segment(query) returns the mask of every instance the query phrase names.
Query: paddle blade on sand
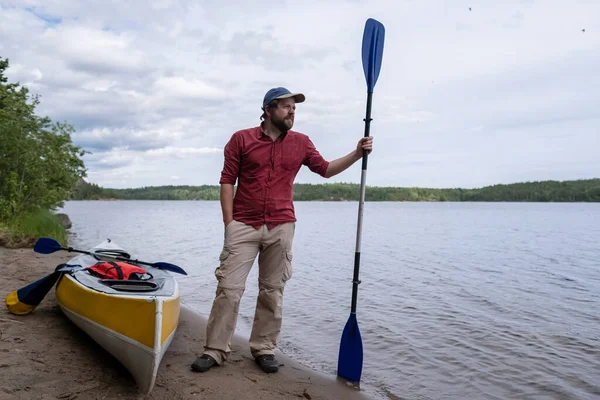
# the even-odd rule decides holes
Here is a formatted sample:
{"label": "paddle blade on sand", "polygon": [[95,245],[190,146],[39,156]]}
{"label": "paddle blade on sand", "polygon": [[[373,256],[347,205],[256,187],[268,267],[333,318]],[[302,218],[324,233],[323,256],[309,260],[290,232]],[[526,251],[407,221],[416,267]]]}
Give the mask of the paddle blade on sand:
{"label": "paddle blade on sand", "polygon": [[11,293],[5,298],[5,303],[10,313],[17,315],[23,315],[31,313],[41,302],[58,280],[63,273],[73,272],[84,268],[80,265],[61,264],[56,267],[54,272],[26,286],[16,290]]}
{"label": "paddle blade on sand", "polygon": [[363,352],[362,341],[358,324],[357,322],[356,313],[351,313],[344,328],[341,339],[338,361],[338,370],[337,375],[351,382],[359,382],[361,378],[363,359]]}
{"label": "paddle blade on sand", "polygon": [[9,312],[16,315],[23,315],[31,313],[40,303],[56,282],[62,273],[60,272],[55,272],[24,287],[14,291],[6,297],[5,302]]}

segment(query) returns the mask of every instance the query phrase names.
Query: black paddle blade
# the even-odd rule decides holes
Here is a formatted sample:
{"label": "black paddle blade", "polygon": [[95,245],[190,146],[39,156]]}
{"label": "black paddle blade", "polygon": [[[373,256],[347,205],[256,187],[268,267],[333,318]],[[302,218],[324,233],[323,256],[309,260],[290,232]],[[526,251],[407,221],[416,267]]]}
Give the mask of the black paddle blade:
{"label": "black paddle blade", "polygon": [[380,71],[382,62],[385,33],[385,29],[383,25],[375,19],[369,18],[366,22],[363,35],[362,50],[362,60],[364,73],[367,83],[368,93],[372,93],[378,78]]}
{"label": "black paddle blade", "polygon": [[14,291],[5,298],[5,303],[10,313],[17,315],[23,315],[31,313],[41,302],[46,295],[54,285],[62,273],[60,272],[53,272],[53,273],[42,278],[24,287]]}
{"label": "black paddle blade", "polygon": [[34,246],[34,251],[43,254],[49,254],[53,253],[62,248],[62,247],[56,240],[49,238],[41,238],[37,240]]}
{"label": "black paddle blade", "polygon": [[362,341],[355,313],[351,313],[349,318],[344,328],[341,339],[338,361],[338,368],[337,375],[351,382],[360,382],[362,370],[363,358],[363,352]]}
{"label": "black paddle blade", "polygon": [[164,262],[158,262],[156,263],[150,264],[156,268],[166,270],[185,275],[187,275],[187,273],[180,267],[176,265]]}
{"label": "black paddle blade", "polygon": [[41,302],[63,273],[73,272],[84,268],[80,265],[61,264],[56,267],[54,272],[24,287],[14,291],[5,298],[5,303],[10,313],[17,315],[22,315],[31,313]]}

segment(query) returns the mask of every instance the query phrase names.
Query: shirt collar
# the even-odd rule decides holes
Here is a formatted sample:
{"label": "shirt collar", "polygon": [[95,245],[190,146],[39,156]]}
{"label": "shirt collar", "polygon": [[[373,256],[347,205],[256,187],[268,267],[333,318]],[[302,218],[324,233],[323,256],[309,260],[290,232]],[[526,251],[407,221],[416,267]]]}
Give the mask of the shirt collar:
{"label": "shirt collar", "polygon": [[[264,133],[263,126],[264,122],[260,122],[262,123],[256,128],[256,136],[259,140],[260,139],[264,137],[269,137]],[[279,136],[277,140],[281,139],[282,140],[286,137],[289,132],[290,131],[283,133]]]}

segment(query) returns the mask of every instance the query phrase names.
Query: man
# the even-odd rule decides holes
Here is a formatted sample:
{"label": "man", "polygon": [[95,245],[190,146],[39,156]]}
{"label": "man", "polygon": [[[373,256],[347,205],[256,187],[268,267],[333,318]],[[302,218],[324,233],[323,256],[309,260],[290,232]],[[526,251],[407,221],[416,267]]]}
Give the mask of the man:
{"label": "man", "polygon": [[[285,283],[292,277],[292,244],[296,221],[292,197],[293,182],[301,166],[305,165],[313,172],[327,178],[337,175],[362,158],[363,151],[372,151],[372,137],[362,137],[353,151],[342,157],[330,162],[323,158],[307,135],[291,130],[295,119],[296,104],[305,101],[305,95],[279,87],[269,90],[264,97],[260,126],[238,131],[233,134],[224,149],[224,164],[220,180],[220,197],[224,226],[224,244],[219,258],[220,264],[215,273],[218,282],[214,301],[207,325],[205,352],[192,363],[193,371],[204,372],[224,362],[231,350],[230,343],[237,323],[239,302],[245,289],[246,279],[257,255],[259,267],[259,290],[250,341],[251,354],[263,371],[268,373],[277,372],[279,364],[273,354],[279,338],[282,319],[282,300]],[[238,187],[234,197],[234,186],[237,180]]]}

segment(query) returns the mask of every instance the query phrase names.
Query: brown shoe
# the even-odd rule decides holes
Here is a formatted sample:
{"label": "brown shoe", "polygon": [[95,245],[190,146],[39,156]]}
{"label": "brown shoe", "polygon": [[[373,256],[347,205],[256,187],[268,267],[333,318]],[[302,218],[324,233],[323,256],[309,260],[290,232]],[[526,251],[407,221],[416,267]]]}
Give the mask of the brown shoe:
{"label": "brown shoe", "polygon": [[200,357],[199,357],[192,363],[191,367],[193,371],[198,372],[205,372],[212,368],[214,366],[218,366],[218,364],[214,358],[208,355],[205,354]]}
{"label": "brown shoe", "polygon": [[278,371],[279,363],[272,354],[265,354],[259,356],[255,358],[255,360],[262,370],[267,373],[274,373]]}

